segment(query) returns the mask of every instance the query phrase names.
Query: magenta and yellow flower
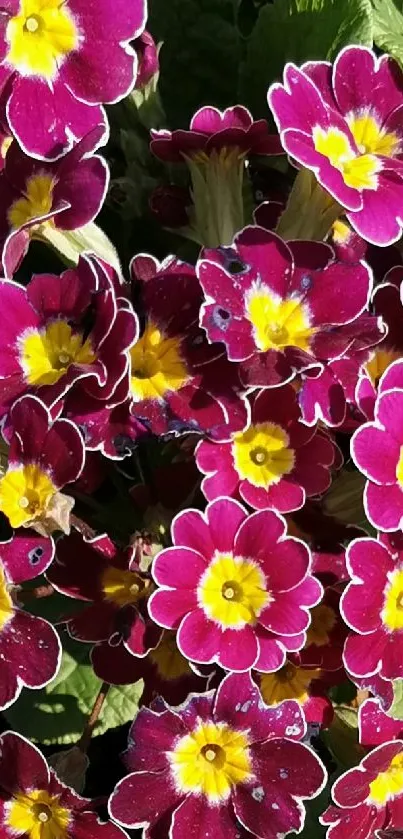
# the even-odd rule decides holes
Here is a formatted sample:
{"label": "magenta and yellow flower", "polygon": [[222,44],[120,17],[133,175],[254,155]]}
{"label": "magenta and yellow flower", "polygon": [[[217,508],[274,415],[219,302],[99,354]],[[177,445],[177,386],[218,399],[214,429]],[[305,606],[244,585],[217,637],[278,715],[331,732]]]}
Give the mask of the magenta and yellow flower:
{"label": "magenta and yellow flower", "polygon": [[[130,661],[131,656],[144,656],[159,643],[162,632],[148,617],[146,605],[153,586],[149,575],[140,571],[133,548],[120,552],[110,538],[103,534],[87,542],[77,531],[65,538],[58,540],[56,551],[56,559],[47,573],[47,578],[57,590],[70,597],[83,601],[86,605],[77,615],[73,615],[67,622],[69,632],[76,640],[94,645],[91,656],[95,673],[107,682],[115,684],[133,683]],[[126,661],[127,671],[121,664]]]}
{"label": "magenta and yellow flower", "polygon": [[315,753],[299,742],[305,733],[305,721],[297,703],[290,701],[275,707],[267,707],[248,673],[226,677],[215,693],[193,694],[182,707],[173,709],[163,703],[158,703],[158,710],[142,709],[133,724],[124,758],[129,774],[117,785],[109,801],[109,813],[118,823],[131,828],[146,827],[151,835],[184,839],[191,831],[196,839],[213,836],[217,839],[232,839],[258,836],[265,839],[303,830],[305,812],[302,800],[315,797],[324,785],[326,773]]}
{"label": "magenta and yellow flower", "polygon": [[327,833],[328,839],[349,839],[356,836],[362,839],[372,839],[378,829],[389,827],[400,827],[403,823],[403,740],[397,740],[393,742],[386,742],[371,751],[358,766],[349,770],[339,777],[332,788],[333,803],[320,818],[321,823],[329,827]]}
{"label": "magenta and yellow flower", "polygon": [[102,823],[93,808],[91,800],[81,797],[62,782],[49,766],[39,749],[19,734],[7,730],[0,738],[0,827],[2,838],[23,837],[30,839],[81,839],[85,836],[94,839],[124,839],[126,833],[112,822]]}
{"label": "magenta and yellow flower", "polygon": [[145,25],[146,5],[145,0],[135,0],[129,4],[122,0],[101,0],[89,6],[87,0],[66,0],[62,3],[57,0],[3,0],[1,23],[1,63],[2,101],[5,106],[10,127],[24,151],[36,157],[56,159],[95,126],[106,121],[106,116],[99,103],[115,102],[127,94],[135,82],[137,67],[135,52],[128,43],[141,33]]}
{"label": "magenta and yellow flower", "polygon": [[210,345],[198,323],[203,296],[193,267],[170,257],[160,265],[151,257],[138,256],[133,259],[131,267],[135,293],[140,302],[136,308],[143,326],[139,339],[130,352],[131,359],[130,388],[133,415],[151,431],[156,434],[195,432],[220,440],[229,438],[232,430],[242,429],[247,421],[247,407],[241,395],[241,389],[236,366],[228,363],[221,344]]}
{"label": "magenta and yellow flower", "polygon": [[36,274],[26,288],[10,281],[0,282],[0,304],[4,312],[0,358],[0,403],[3,413],[16,397],[24,393],[35,393],[48,405],[53,405],[73,387],[79,386],[87,394],[104,402],[112,397],[124,378],[127,396],[128,382],[128,350],[136,339],[138,328],[136,316],[125,299],[118,298],[106,269],[96,257],[81,256],[77,268],[65,271],[61,276],[50,274]]}
{"label": "magenta and yellow flower", "polygon": [[60,491],[64,486],[77,480],[83,468],[85,455],[83,439],[79,431],[69,420],[63,419],[52,420],[51,414],[42,402],[34,396],[23,396],[15,402],[10,410],[7,432],[10,442],[7,471],[0,480],[0,509],[7,517],[13,528],[31,528],[46,536],[58,530],[68,533],[70,529],[70,514],[74,504],[74,499]]}
{"label": "magenta and yellow flower", "polygon": [[278,127],[283,146],[293,160],[313,172],[318,182],[340,208],[340,215],[345,211],[350,224],[367,242],[384,246],[396,241],[401,237],[401,206],[403,198],[403,133],[401,125],[403,102],[403,75],[397,63],[386,54],[378,58],[372,50],[357,45],[342,49],[332,67],[326,62],[308,62],[299,68],[290,63],[285,66],[283,84],[275,83],[269,90],[269,103]]}
{"label": "magenta and yellow flower", "polygon": [[206,476],[202,483],[202,490],[209,501],[223,495],[239,496],[254,509],[272,508],[283,514],[303,507],[306,497],[320,495],[329,488],[331,480],[330,469],[335,459],[335,445],[330,438],[315,428],[310,428],[302,423],[297,394],[291,384],[276,389],[275,400],[269,391],[261,391],[253,401],[251,423],[242,431],[235,433],[230,443],[199,442],[195,455],[198,467]]}
{"label": "magenta and yellow flower", "polygon": [[241,377],[246,385],[272,387],[292,380],[296,373],[312,369],[317,376],[326,362],[344,355],[352,343],[368,325],[359,323],[359,316],[366,310],[372,285],[371,273],[364,263],[350,264],[335,261],[332,249],[322,242],[301,242],[286,243],[275,234],[260,227],[248,227],[236,236],[232,249],[208,250],[198,262],[197,274],[205,296],[200,321],[211,342],[224,342],[229,360],[240,362]]}
{"label": "magenta and yellow flower", "polygon": [[246,511],[235,499],[219,498],[208,505],[205,515],[196,510],[186,510],[175,518],[172,527],[173,547],[162,551],[154,561],[152,573],[159,588],[151,596],[148,607],[151,617],[162,627],[178,630],[177,639],[178,647],[185,657],[197,663],[218,662],[225,670],[246,671],[252,667],[265,672],[277,670],[285,663],[286,650],[295,651],[303,646],[310,621],[309,609],[321,599],[322,586],[310,573],[310,551],[302,541],[286,536],[286,522],[275,512],[264,510],[248,516]]}
{"label": "magenta and yellow flower", "polygon": [[92,153],[104,142],[105,129],[102,125],[94,128],[61,159],[53,163],[39,161],[24,154],[16,142],[12,142],[7,152],[4,167],[0,175],[0,238],[4,274],[11,279],[28,249],[31,239],[45,240],[49,230],[75,230],[92,221],[101,209],[105,196],[109,179],[108,167],[103,158]]}
{"label": "magenta and yellow flower", "polygon": [[342,596],[340,608],[343,618],[352,631],[346,641],[344,651],[344,663],[347,670],[355,677],[367,677],[378,673],[381,677],[391,680],[403,677],[403,555],[400,534],[396,543],[394,534],[388,535],[382,534],[380,542],[370,538],[353,540],[347,551],[347,564],[351,580]]}

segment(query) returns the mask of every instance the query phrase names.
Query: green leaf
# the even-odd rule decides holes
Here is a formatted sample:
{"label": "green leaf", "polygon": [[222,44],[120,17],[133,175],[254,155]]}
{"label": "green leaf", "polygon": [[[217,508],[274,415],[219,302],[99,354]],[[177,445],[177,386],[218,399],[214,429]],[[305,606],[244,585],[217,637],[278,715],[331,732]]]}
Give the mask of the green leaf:
{"label": "green leaf", "polygon": [[253,31],[249,40],[246,59],[241,70],[240,93],[242,101],[250,107],[255,117],[267,116],[267,90],[271,83],[281,79],[285,63],[290,60],[299,65],[307,60],[333,60],[341,48],[350,43],[372,45],[372,13],[371,0],[275,0],[274,4],[262,7]]}
{"label": "green leaf", "polygon": [[210,104],[222,109],[235,104],[238,82],[238,72],[242,46],[241,37],[235,22],[237,3],[232,0],[168,0],[155,0],[151,3],[149,27],[156,40],[163,41],[160,53],[160,93],[169,126],[187,128],[194,112],[204,104]]}
{"label": "green leaf", "polygon": [[357,471],[343,468],[333,482],[331,487],[325,498],[324,506],[325,512],[333,516],[348,525],[355,525],[363,528],[370,535],[376,535],[376,531],[372,527],[366,518],[363,501],[363,496],[366,480],[364,476]]}
{"label": "green leaf", "polygon": [[403,679],[397,679],[392,682],[393,686],[393,703],[388,711],[388,715],[398,720],[403,720]]}
{"label": "green leaf", "polygon": [[403,62],[403,4],[402,0],[372,0],[374,24],[374,39],[377,46],[392,55],[401,62]]}
{"label": "green leaf", "polygon": [[[94,673],[89,658],[90,645],[80,643],[72,640],[64,631],[61,635],[64,648],[60,670],[53,682],[40,691],[24,690],[17,702],[3,713],[10,725],[23,735],[34,741],[47,745],[66,745],[76,742],[82,733],[87,717],[91,712],[102,683]],[[137,712],[138,704],[142,691],[142,682],[138,682],[134,685],[110,688],[94,733],[98,735],[132,720]]]}
{"label": "green leaf", "polygon": [[348,768],[359,763],[365,753],[364,749],[358,744],[358,728],[357,709],[342,705],[334,707],[334,718],[330,728],[323,732],[323,737],[326,744],[339,765]]}

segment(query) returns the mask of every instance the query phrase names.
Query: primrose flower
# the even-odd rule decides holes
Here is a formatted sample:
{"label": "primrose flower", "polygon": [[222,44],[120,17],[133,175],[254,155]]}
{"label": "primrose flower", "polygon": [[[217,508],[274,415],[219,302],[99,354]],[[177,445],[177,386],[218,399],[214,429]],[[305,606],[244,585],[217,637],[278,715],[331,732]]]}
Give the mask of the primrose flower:
{"label": "primrose flower", "polygon": [[244,431],[235,433],[230,443],[199,442],[195,455],[198,467],[206,476],[202,483],[202,489],[207,499],[211,500],[222,495],[239,495],[250,506],[256,509],[272,508],[284,514],[303,507],[307,496],[319,495],[329,488],[331,482],[330,469],[335,459],[335,447],[331,439],[315,428],[309,428],[301,422],[301,415],[296,392],[290,384],[276,389],[275,400],[269,391],[261,391],[253,402],[251,422]]}
{"label": "primrose flower", "polygon": [[74,148],[58,161],[53,163],[38,161],[24,154],[16,142],[12,142],[6,156],[4,167],[0,175],[0,240],[3,246],[3,269],[7,277],[12,277],[28,249],[31,238],[46,239],[48,230],[74,230],[92,221],[100,210],[104,200],[109,179],[108,167],[103,158],[92,153],[104,140],[104,126],[98,126],[86,135]]}
{"label": "primrose flower", "polygon": [[227,670],[246,671],[252,667],[265,672],[276,670],[285,663],[285,650],[297,651],[303,646],[310,620],[309,609],[320,600],[323,591],[320,583],[310,575],[310,552],[303,542],[286,536],[286,523],[280,516],[268,509],[249,515],[235,499],[221,498],[208,504],[205,515],[196,510],[185,510],[174,519],[172,526],[173,547],[162,550],[154,560],[152,572],[159,589],[151,596],[148,606],[151,617],[162,627],[178,630],[177,643],[182,655],[197,663],[210,663],[215,661]]}
{"label": "primrose flower", "polygon": [[157,73],[159,68],[158,49],[151,35],[148,31],[144,30],[135,41],[134,46],[136,50],[138,61],[138,71],[135,85],[136,89],[141,89],[145,87]]}
{"label": "primrose flower", "polygon": [[60,276],[49,274],[34,275],[27,288],[9,281],[0,283],[0,304],[4,311],[0,357],[0,403],[4,409],[20,394],[30,392],[39,395],[46,404],[52,405],[79,382],[84,392],[100,400],[110,399],[123,378],[128,376],[128,350],[137,336],[137,319],[126,300],[116,298],[112,282],[100,262],[94,257],[82,256],[76,269],[69,269]]}
{"label": "primrose flower", "polygon": [[349,770],[339,777],[332,788],[333,803],[320,818],[321,823],[329,827],[327,834],[328,839],[347,839],[358,836],[362,839],[372,839],[376,830],[388,827],[400,827],[403,822],[403,740],[383,743],[366,755],[359,765]]}
{"label": "primrose flower", "polygon": [[[131,656],[144,656],[159,643],[162,631],[150,622],[146,610],[146,603],[152,587],[152,582],[147,574],[141,573],[135,557],[135,548],[119,552],[109,537],[103,535],[87,541],[78,533],[74,532],[67,538],[58,540],[55,560],[48,572],[48,579],[56,589],[64,594],[89,604],[79,613],[67,621],[68,631],[76,640],[96,645],[92,652],[94,672],[98,675],[97,661],[98,655],[103,663],[105,680],[115,684],[115,676],[119,671],[119,661],[124,655],[123,649]],[[126,673],[122,681],[117,683],[126,683]]]}
{"label": "primrose flower", "polygon": [[247,407],[240,393],[241,388],[236,366],[227,363],[222,345],[210,345],[198,322],[203,295],[193,267],[173,258],[160,265],[151,257],[139,256],[132,261],[132,276],[135,283],[134,294],[140,295],[140,304],[136,307],[144,325],[140,337],[131,350],[130,392],[134,417],[155,434],[195,432],[204,433],[214,439],[228,439],[232,430],[243,428],[247,421]]}
{"label": "primrose flower", "polygon": [[254,121],[249,111],[242,106],[237,105],[222,112],[210,106],[201,108],[192,119],[189,131],[152,131],[151,149],[158,158],[169,163],[186,162],[191,177],[194,208],[189,234],[201,244],[211,247],[230,244],[235,233],[244,226],[243,183],[246,159],[251,155],[273,155],[284,154],[278,137],[269,135],[267,120]]}
{"label": "primrose flower", "polygon": [[327,727],[331,723],[333,716],[333,707],[331,701],[328,697],[322,671],[318,668],[302,666],[297,655],[291,655],[281,669],[273,673],[253,673],[265,703],[270,706],[277,706],[286,700],[295,700],[301,706],[305,718],[308,723],[316,723]]}
{"label": "primrose flower", "polygon": [[70,515],[75,500],[59,491],[65,486],[77,480],[83,468],[85,456],[83,440],[78,430],[69,420],[61,419],[53,421],[49,411],[41,401],[33,396],[25,396],[14,402],[9,415],[9,421],[12,428],[7,470],[0,480],[0,509],[7,517],[12,528],[28,527],[45,536],[59,529],[68,534],[70,527]]}
{"label": "primrose flower", "polygon": [[235,239],[233,249],[228,252],[210,250],[198,263],[197,272],[205,297],[200,320],[211,342],[224,342],[229,360],[240,362],[242,380],[248,385],[273,387],[291,380],[297,372],[315,367],[318,376],[322,368],[322,362],[338,358],[346,352],[355,337],[355,320],[366,309],[372,282],[369,270],[363,263],[352,264],[335,262],[332,250],[322,242],[295,242],[287,244],[275,234],[260,227],[247,227]]}
{"label": "primrose flower", "polygon": [[249,674],[226,676],[216,692],[192,696],[182,707],[173,709],[160,702],[158,710],[141,709],[132,726],[128,748],[123,757],[129,773],[116,787],[109,801],[110,815],[121,825],[131,827],[149,827],[150,836],[170,835],[174,839],[180,839],[192,832],[196,839],[213,836],[219,839],[253,836],[269,839],[302,831],[305,813],[302,800],[315,797],[324,785],[326,773],[315,753],[298,741],[305,735],[305,722],[298,705],[294,701],[285,702],[275,708],[265,706]]}
{"label": "primrose flower", "polygon": [[61,648],[58,635],[48,622],[25,611],[14,602],[19,585],[33,579],[47,568],[52,561],[54,554],[54,545],[51,539],[41,537],[32,531],[25,534],[17,534],[7,543],[0,543],[0,709],[7,708],[16,701],[23,687],[34,689],[42,688],[56,676],[60,664]]}
{"label": "primrose flower", "polygon": [[89,8],[87,0],[67,0],[61,4],[58,0],[4,0],[2,10],[1,43],[1,61],[2,97],[10,127],[24,151],[37,157],[56,159],[95,126],[106,121],[106,117],[100,103],[117,101],[127,95],[136,80],[137,62],[134,50],[128,44],[141,33],[145,25],[146,7],[145,0],[135,0],[129,4],[121,0],[101,0]]}
{"label": "primrose flower", "polygon": [[283,147],[297,163],[313,172],[320,185],[339,207],[339,215],[346,211],[347,219],[358,234],[372,244],[386,246],[398,240],[401,234],[401,206],[403,198],[403,134],[401,126],[401,109],[403,105],[403,75],[397,63],[387,55],[377,58],[372,50],[357,45],[341,50],[332,67],[328,62],[308,62],[299,69],[289,62],[285,67],[283,84],[275,83],[269,90],[269,103],[278,127]]}
{"label": "primrose flower", "polygon": [[367,677],[378,672],[382,678],[391,680],[403,677],[403,608],[403,553],[402,546],[396,544],[393,538],[383,535],[381,542],[370,538],[353,540],[347,551],[347,565],[351,579],[342,597],[340,607],[342,616],[347,624],[353,631],[346,640],[344,651],[344,663],[346,668],[355,677]]}
{"label": "primrose flower", "polygon": [[403,517],[403,393],[401,389],[403,381],[403,361],[396,361],[386,371],[380,381],[374,410],[375,420],[361,426],[354,434],[351,443],[351,451],[352,457],[358,468],[367,478],[364,494],[364,504],[367,517],[373,526],[383,531],[393,532],[402,526]]}
{"label": "primrose flower", "polygon": [[0,816],[0,828],[4,839],[21,836],[38,839],[81,839],[85,836],[94,839],[123,839],[127,834],[111,822],[101,823],[96,813],[91,810],[92,803],[89,799],[83,798],[59,780],[55,772],[50,768],[39,749],[19,734],[7,731],[0,736],[0,792],[2,804]]}

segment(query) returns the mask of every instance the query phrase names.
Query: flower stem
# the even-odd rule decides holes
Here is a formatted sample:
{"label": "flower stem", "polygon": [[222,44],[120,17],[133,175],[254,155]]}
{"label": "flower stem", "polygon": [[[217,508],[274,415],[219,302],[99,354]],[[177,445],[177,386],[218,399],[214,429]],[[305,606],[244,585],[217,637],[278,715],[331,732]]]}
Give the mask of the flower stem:
{"label": "flower stem", "polygon": [[287,205],[279,220],[276,231],[284,240],[312,240],[321,241],[326,238],[336,220],[345,211],[321,186],[312,172],[302,168],[298,173],[289,197]]}
{"label": "flower stem", "polygon": [[94,703],[93,708],[88,718],[82,734],[77,744],[78,747],[82,752],[87,753],[94,730],[97,723],[105,701],[110,688],[108,683],[103,682]]}

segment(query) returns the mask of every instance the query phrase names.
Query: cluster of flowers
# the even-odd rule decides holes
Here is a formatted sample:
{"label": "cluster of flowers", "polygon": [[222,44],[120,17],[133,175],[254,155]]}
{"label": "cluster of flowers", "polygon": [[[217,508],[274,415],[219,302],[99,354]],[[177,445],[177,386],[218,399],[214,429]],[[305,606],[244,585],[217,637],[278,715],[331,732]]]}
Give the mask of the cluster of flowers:
{"label": "cluster of flowers", "polygon": [[[105,683],[122,685],[144,680],[144,690],[123,760],[128,773],[110,795],[110,822],[99,822],[96,806],[60,781],[36,747],[11,731],[0,737],[0,835],[33,839],[118,839],[129,828],[143,827],[145,839],[181,839],[191,831],[204,839],[279,839],[303,829],[306,801],[318,795],[327,781],[326,768],[309,744],[308,724],[326,728],[334,715],[329,690],[347,679],[373,695],[360,706],[361,764],[338,778],[332,790],[333,803],[320,817],[330,839],[386,837],[403,826],[403,724],[390,715],[394,681],[403,678],[403,260],[393,244],[401,238],[403,190],[403,74],[392,60],[355,46],[343,50],[333,67],[324,61],[285,68],[283,84],[273,84],[268,96],[280,137],[238,105],[222,113],[208,106],[196,114],[188,131],[152,131],[151,149],[160,160],[188,166],[192,194],[186,214],[188,228],[203,247],[195,267],[171,256],[161,263],[144,253],[132,258],[129,283],[98,255],[86,253],[61,275],[36,274],[23,286],[14,279],[33,238],[50,239],[57,232],[79,229],[96,218],[108,187],[108,168],[96,150],[107,141],[108,126],[103,104],[115,102],[156,73],[157,51],[145,28],[144,0],[4,0],[1,17],[1,132],[0,245],[4,279],[0,283],[0,408],[3,461],[0,507],[14,534],[0,545],[0,709],[10,707],[24,687],[39,688],[51,682],[60,667],[60,639],[53,626],[25,608],[21,587],[45,573],[52,589],[83,603],[66,621],[70,636],[91,646],[92,669]],[[172,515],[170,543],[147,565],[137,540],[129,547],[118,546],[107,534],[84,534],[73,513],[76,495],[91,493],[103,464],[128,458],[152,437],[173,439],[199,472],[206,510],[188,508],[183,499]],[[245,226],[242,187],[249,156],[289,154],[298,172],[289,200],[262,204],[253,223]],[[351,435],[351,459],[365,479],[364,502],[368,522],[380,535],[371,537],[324,514],[323,499],[342,468]],[[190,495],[197,499],[197,478]]]}

